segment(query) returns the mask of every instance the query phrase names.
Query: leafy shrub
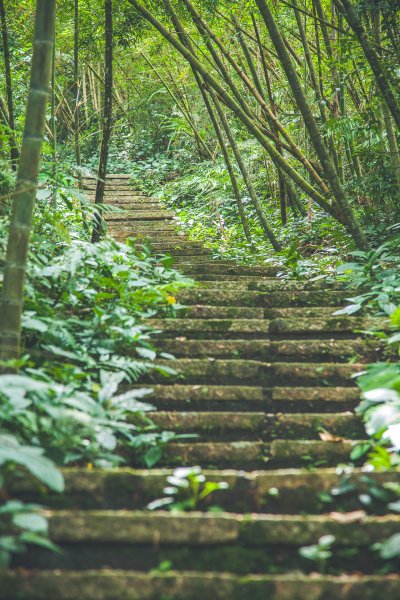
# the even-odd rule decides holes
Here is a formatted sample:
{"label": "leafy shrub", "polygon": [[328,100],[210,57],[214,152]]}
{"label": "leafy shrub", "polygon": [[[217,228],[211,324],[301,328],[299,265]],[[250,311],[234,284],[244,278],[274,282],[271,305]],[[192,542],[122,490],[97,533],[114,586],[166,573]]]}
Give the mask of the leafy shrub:
{"label": "leafy shrub", "polygon": [[[218,482],[207,481],[206,477],[202,472],[201,467],[196,466],[192,467],[183,467],[175,469],[172,475],[167,477],[167,482],[169,486],[165,487],[163,491],[167,496],[156,500],[147,505],[149,510],[153,510],[167,507],[171,511],[189,511],[204,508],[204,501],[212,494],[216,491],[230,488],[228,483],[222,481]],[[219,507],[212,507],[214,510]]]}
{"label": "leafy shrub", "polygon": [[[7,483],[13,477],[28,474],[35,480],[57,492],[63,491],[64,483],[62,475],[53,462],[44,456],[44,450],[36,446],[22,445],[14,435],[1,433],[0,438],[0,496],[8,499],[0,508],[0,569],[8,566],[13,553],[25,552],[27,544],[35,544],[55,551],[56,548],[47,537],[48,529],[47,519],[39,510],[43,507],[33,504],[27,504],[17,500],[9,500],[7,494]],[[23,401],[16,392],[16,398]],[[6,409],[2,406],[1,410],[5,413]],[[13,393],[9,390],[9,397]]]}

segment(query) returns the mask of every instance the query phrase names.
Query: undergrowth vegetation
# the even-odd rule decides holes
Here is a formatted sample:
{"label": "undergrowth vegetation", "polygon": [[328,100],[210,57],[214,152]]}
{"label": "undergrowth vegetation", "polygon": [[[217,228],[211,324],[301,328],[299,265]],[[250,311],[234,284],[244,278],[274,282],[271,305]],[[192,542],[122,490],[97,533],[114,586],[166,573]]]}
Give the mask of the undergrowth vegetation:
{"label": "undergrowth vegetation", "polygon": [[[124,244],[107,239],[95,245],[88,241],[84,222],[81,218],[82,202],[86,199],[67,178],[64,185],[42,187],[39,191],[35,216],[36,228],[31,245],[27,276],[21,357],[6,366],[19,370],[18,374],[0,374],[0,494],[5,498],[11,480],[27,472],[40,483],[56,491],[63,490],[62,476],[57,467],[75,465],[110,467],[124,464],[124,457],[150,467],[160,459],[164,445],[178,436],[171,432],[158,430],[146,415],[153,407],[144,400],[151,389],[133,386],[141,376],[155,371],[167,377],[176,374],[172,366],[157,364],[157,358],[172,359],[170,355],[156,352],[151,341],[152,329],[143,322],[148,317],[174,314],[175,294],[180,287],[189,285],[190,281],[171,268],[171,258],[152,254],[146,245],[138,248],[133,239]],[[21,533],[0,533],[0,562],[5,565],[11,552],[23,551],[26,543],[46,544],[46,525],[34,507],[10,500],[1,510],[13,532],[16,527]],[[2,252],[4,247],[7,219],[5,214],[0,220]],[[52,210],[47,206],[51,196]],[[91,217],[88,209],[86,219]]]}

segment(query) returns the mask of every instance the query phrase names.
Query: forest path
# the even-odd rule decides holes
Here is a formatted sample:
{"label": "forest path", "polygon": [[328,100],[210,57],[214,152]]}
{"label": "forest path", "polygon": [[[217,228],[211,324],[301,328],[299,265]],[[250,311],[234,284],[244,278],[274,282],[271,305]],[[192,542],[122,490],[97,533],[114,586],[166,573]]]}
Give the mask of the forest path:
{"label": "forest path", "polygon": [[[177,379],[152,378],[152,403],[159,409],[150,416],[160,427],[180,433],[196,433],[199,437],[168,444],[160,469],[111,471],[72,469],[66,471],[67,493],[61,506],[55,502],[50,517],[51,536],[65,551],[61,556],[36,550],[22,559],[24,567],[40,569],[5,576],[0,599],[117,600],[212,600],[371,600],[382,594],[389,600],[400,598],[400,579],[393,575],[372,575],[382,565],[371,547],[399,530],[399,515],[332,514],[339,504],[329,504],[329,491],[341,484],[334,468],[339,461],[347,462],[351,448],[365,435],[362,423],[353,411],[359,396],[351,376],[376,355],[373,347],[352,332],[359,327],[366,328],[365,319],[331,316],[350,293],[320,282],[281,281],[272,269],[244,267],[211,258],[210,251],[179,232],[172,214],[153,199],[131,189],[128,176],[110,175],[107,184],[106,202],[125,208],[128,212],[108,215],[109,231],[118,241],[133,235],[150,239],[153,250],[174,255],[176,268],[196,279],[200,285],[180,291],[178,300],[187,307],[177,318],[155,319],[151,322],[161,331],[155,345],[176,356]],[[219,492],[216,501],[226,512],[171,513],[145,511],[148,502],[161,497],[171,467],[201,465],[208,479],[229,482],[229,490]],[[299,547],[316,544],[320,536],[333,534],[332,559],[313,562],[299,556]],[[361,484],[356,473],[351,480],[356,492],[346,496],[341,508],[352,511]],[[393,475],[375,473],[373,480],[393,480]],[[93,191],[94,183],[86,181],[86,188]],[[315,573],[319,568],[331,574]]]}

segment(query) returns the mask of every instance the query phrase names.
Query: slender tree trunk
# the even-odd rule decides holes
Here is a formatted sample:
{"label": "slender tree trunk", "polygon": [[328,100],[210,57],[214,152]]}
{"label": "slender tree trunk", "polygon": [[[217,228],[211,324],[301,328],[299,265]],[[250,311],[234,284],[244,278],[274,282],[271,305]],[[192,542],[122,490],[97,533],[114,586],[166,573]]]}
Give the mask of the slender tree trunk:
{"label": "slender tree trunk", "polygon": [[53,168],[53,173],[55,170],[57,154],[57,133],[56,129],[55,106],[56,102],[55,85],[55,53],[56,45],[54,39],[53,51],[52,55],[51,76],[51,132]]}
{"label": "slender tree trunk", "polygon": [[15,140],[15,126],[14,111],[13,92],[11,71],[10,56],[8,32],[7,22],[4,3],[4,0],[0,0],[0,16],[2,35],[3,53],[5,73],[6,91],[8,114],[8,123],[13,135],[10,138],[10,156],[13,169],[16,170],[19,157],[19,152]]}
{"label": "slender tree trunk", "polygon": [[2,97],[0,95],[0,111],[2,118],[3,121],[5,125],[10,131],[9,135],[11,144],[12,145],[16,148],[17,148],[17,142],[15,138],[15,132],[10,128],[8,111],[5,103]]}
{"label": "slender tree trunk", "polygon": [[[398,190],[400,192],[400,157],[396,134],[391,114],[385,101],[386,100],[382,100],[382,110],[384,119],[388,142],[395,179]],[[382,43],[381,16],[380,11],[377,11],[373,16],[374,23],[375,37],[378,47],[381,47]]]}
{"label": "slender tree trunk", "polygon": [[[112,91],[113,79],[113,70],[112,66],[113,58],[113,33],[112,10],[112,0],[104,0],[105,18],[105,67],[104,90],[104,99],[103,120],[102,137],[100,150],[95,199],[95,204],[98,205],[103,203],[104,194],[106,182],[108,155],[109,150],[108,146],[111,135],[112,121],[112,105],[113,95]],[[97,242],[100,240],[102,228],[102,217],[100,207],[97,207],[93,223],[92,242]]]}
{"label": "slender tree trunk", "polygon": [[55,63],[56,41],[54,37],[54,42],[52,54],[51,75],[51,104],[50,123],[51,139],[52,161],[52,165],[51,169],[52,175],[52,187],[51,200],[54,207],[56,203],[57,187],[56,183],[57,171],[57,140],[56,119],[55,115],[56,105],[55,78]]}
{"label": "slender tree trunk", "polygon": [[372,70],[378,87],[398,128],[400,128],[400,106],[394,94],[377,53],[370,43],[360,18],[350,0],[334,0],[335,4],[339,10],[344,11],[345,18],[356,36],[363,50],[365,56]]}
{"label": "slender tree trunk", "polygon": [[[251,236],[242,200],[239,186],[229,154],[215,113],[206,93],[202,90],[202,94],[204,102],[214,128],[217,138],[231,182],[233,193],[238,210],[240,219],[246,239],[251,244]],[[198,85],[202,85],[200,78],[198,81]]]}
{"label": "slender tree trunk", "polygon": [[273,44],[278,55],[294,97],[302,116],[312,143],[324,169],[325,174],[330,186],[337,205],[342,212],[348,229],[359,248],[364,249],[367,247],[367,241],[363,232],[353,213],[352,209],[342,188],[334,165],[331,160],[310,108],[295,70],[272,13],[266,1],[267,0],[256,0],[259,9],[270,35]]}
{"label": "slender tree trunk", "polygon": [[79,0],[74,0],[74,47],[73,70],[74,86],[73,84],[74,104],[73,108],[74,112],[73,126],[74,130],[74,142],[75,158],[77,169],[78,186],[80,190],[82,187],[81,161],[80,140],[80,121],[79,98],[80,93],[79,70]]}
{"label": "slender tree trunk", "polygon": [[210,91],[211,96],[215,105],[220,119],[227,135],[231,147],[245,183],[251,200],[262,226],[264,231],[275,251],[281,251],[282,247],[270,227],[264,210],[258,198],[253,186],[248,172],[243,160],[240,152],[223,111],[214,92]]}
{"label": "slender tree trunk", "polygon": [[23,139],[19,164],[7,247],[3,286],[0,304],[0,360],[7,361],[18,358],[20,350],[21,322],[24,292],[24,284],[34,203],[36,193],[39,170],[41,149],[45,125],[46,111],[49,93],[49,85],[54,41],[56,0],[37,0],[36,6],[35,27],[30,86]]}
{"label": "slender tree trunk", "polygon": [[[277,112],[272,90],[269,71],[264,53],[259,30],[254,14],[252,13],[251,17],[261,59],[262,68],[266,85],[271,111],[276,118],[276,121],[271,122],[271,127],[275,136],[279,139],[279,131],[276,125],[277,117]],[[282,225],[287,223],[287,201],[285,178],[280,168],[277,169],[279,192],[279,201]],[[276,143],[276,149],[283,157],[283,151],[280,146]]]}

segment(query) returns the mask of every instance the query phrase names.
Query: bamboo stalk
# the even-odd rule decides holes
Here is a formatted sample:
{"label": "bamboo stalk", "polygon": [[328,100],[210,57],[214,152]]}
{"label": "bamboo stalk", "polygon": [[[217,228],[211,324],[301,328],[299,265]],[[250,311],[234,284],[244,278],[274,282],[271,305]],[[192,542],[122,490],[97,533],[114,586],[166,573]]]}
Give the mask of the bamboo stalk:
{"label": "bamboo stalk", "polygon": [[5,361],[18,358],[20,350],[21,320],[23,307],[24,285],[34,203],[36,193],[40,162],[40,156],[44,130],[47,104],[49,95],[49,85],[54,41],[56,0],[37,0],[30,84],[23,139],[19,164],[7,247],[3,286],[0,304],[0,360]]}
{"label": "bamboo stalk", "polygon": [[81,159],[80,140],[80,122],[79,99],[80,90],[79,73],[79,0],[74,0],[74,38],[73,73],[74,82],[73,87],[74,104],[73,111],[74,146],[75,154],[75,159],[77,167],[77,172],[78,188],[82,189]]}
{"label": "bamboo stalk", "polygon": [[[112,0],[104,0],[105,30],[105,65],[104,88],[104,101],[103,118],[102,137],[100,149],[95,198],[95,206],[103,203],[106,181],[109,145],[109,141],[111,136],[113,95],[112,91],[113,81],[113,28],[112,5]],[[93,221],[92,242],[99,242],[102,230],[102,217],[100,208],[97,206]]]}
{"label": "bamboo stalk", "polygon": [[343,11],[348,24],[355,34],[374,75],[378,87],[398,128],[400,128],[400,106],[394,94],[377,53],[370,43],[368,39],[362,23],[350,0],[334,0],[335,4],[339,10]]}
{"label": "bamboo stalk", "polygon": [[13,169],[16,170],[19,157],[19,151],[16,143],[15,136],[14,102],[13,97],[13,90],[10,59],[9,41],[8,34],[8,29],[5,9],[4,0],[0,0],[0,17],[2,36],[4,65],[5,71],[6,93],[8,113],[8,121],[9,127],[12,133],[10,137],[10,156]]}

